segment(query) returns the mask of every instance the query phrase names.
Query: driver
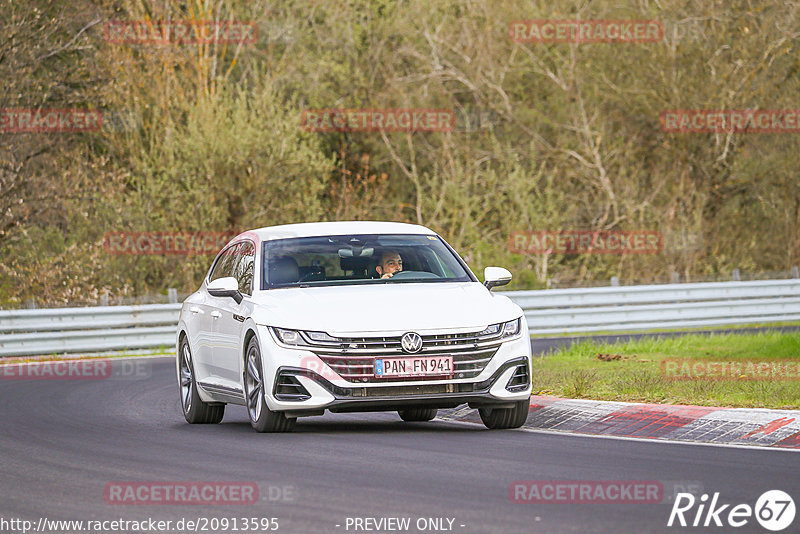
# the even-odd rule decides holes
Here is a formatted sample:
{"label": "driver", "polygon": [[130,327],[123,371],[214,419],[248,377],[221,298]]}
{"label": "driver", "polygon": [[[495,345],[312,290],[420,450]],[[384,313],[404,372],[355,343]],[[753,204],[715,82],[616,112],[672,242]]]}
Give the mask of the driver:
{"label": "driver", "polygon": [[379,264],[376,266],[376,270],[381,279],[387,279],[392,277],[394,273],[402,271],[403,267],[403,262],[399,253],[391,250],[386,250],[382,252]]}

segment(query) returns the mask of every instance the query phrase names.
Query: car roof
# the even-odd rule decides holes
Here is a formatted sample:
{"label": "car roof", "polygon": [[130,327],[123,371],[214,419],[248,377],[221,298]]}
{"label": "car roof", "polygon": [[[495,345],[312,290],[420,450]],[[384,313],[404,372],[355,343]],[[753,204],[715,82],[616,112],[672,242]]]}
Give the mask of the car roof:
{"label": "car roof", "polygon": [[259,241],[264,241],[297,237],[307,237],[331,235],[366,234],[404,234],[437,235],[435,232],[424,226],[406,223],[377,221],[337,221],[331,222],[298,223],[260,228],[244,232],[238,236],[233,241],[246,236],[257,237]]}

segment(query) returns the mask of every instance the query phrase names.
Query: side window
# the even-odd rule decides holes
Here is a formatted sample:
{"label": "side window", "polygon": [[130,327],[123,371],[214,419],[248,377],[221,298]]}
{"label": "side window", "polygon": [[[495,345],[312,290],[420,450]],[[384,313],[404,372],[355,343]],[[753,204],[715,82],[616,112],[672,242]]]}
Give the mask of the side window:
{"label": "side window", "polygon": [[234,275],[239,283],[239,291],[243,294],[252,295],[252,286],[254,271],[255,246],[252,242],[246,241],[242,243],[237,255],[238,259],[235,269]]}
{"label": "side window", "polygon": [[238,256],[237,252],[238,252],[242,244],[236,244],[224,249],[219,255],[209,278],[209,282],[224,277],[234,276],[234,270]]}

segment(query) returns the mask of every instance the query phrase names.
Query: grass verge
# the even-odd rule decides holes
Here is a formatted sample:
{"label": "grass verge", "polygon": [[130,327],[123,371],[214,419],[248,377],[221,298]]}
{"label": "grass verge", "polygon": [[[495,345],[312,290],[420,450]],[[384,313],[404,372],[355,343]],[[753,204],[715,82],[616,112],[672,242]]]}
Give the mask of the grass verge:
{"label": "grass verge", "polygon": [[[533,360],[534,394],[616,401],[784,409],[800,409],[800,375],[796,370],[800,361],[800,333],[765,332],[751,335],[722,334],[643,339],[615,344],[603,344],[590,341],[579,343]],[[720,369],[736,369],[735,374]]]}
{"label": "grass verge", "polygon": [[101,353],[69,353],[33,356],[11,356],[0,359],[0,365],[9,364],[16,364],[34,362],[59,361],[65,361],[83,359],[106,359],[170,355],[174,355],[175,350],[173,346],[165,346],[152,349],[148,349],[125,351],[113,351]]}
{"label": "grass verge", "polygon": [[712,332],[716,330],[723,331],[732,330],[761,329],[764,331],[769,331],[777,327],[796,327],[800,326],[800,322],[796,321],[784,321],[786,322],[764,323],[750,323],[730,325],[707,326],[688,328],[668,328],[648,330],[620,330],[598,331],[587,333],[583,333],[567,332],[555,334],[532,334],[530,338],[535,339],[565,338],[577,336],[599,336],[634,335],[668,333],[684,333],[701,330],[705,332]]}

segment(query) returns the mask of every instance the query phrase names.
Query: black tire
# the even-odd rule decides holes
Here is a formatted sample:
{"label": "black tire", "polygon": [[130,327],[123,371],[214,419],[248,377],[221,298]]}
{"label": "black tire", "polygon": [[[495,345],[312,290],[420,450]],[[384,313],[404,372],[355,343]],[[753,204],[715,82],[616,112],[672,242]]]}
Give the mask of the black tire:
{"label": "black tire", "polygon": [[223,418],[226,404],[214,403],[207,403],[201,400],[198,393],[191,351],[186,336],[181,342],[177,360],[179,388],[182,411],[187,422],[191,424],[218,424]]}
{"label": "black tire", "polygon": [[245,359],[244,378],[247,411],[252,427],[258,432],[291,432],[295,426],[296,418],[287,418],[284,413],[271,411],[268,407],[265,396],[266,390],[263,378],[263,369],[259,346],[255,336],[248,345]]}
{"label": "black tire", "polygon": [[492,408],[479,408],[480,417],[485,426],[490,429],[509,429],[521,427],[526,421],[529,410],[529,400],[517,401],[513,408],[494,409]]}
{"label": "black tire", "polygon": [[429,421],[435,418],[439,410],[435,408],[410,408],[412,409],[400,410],[397,412],[402,420],[408,422],[422,422]]}

